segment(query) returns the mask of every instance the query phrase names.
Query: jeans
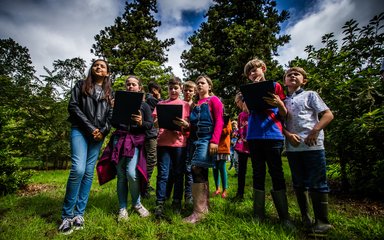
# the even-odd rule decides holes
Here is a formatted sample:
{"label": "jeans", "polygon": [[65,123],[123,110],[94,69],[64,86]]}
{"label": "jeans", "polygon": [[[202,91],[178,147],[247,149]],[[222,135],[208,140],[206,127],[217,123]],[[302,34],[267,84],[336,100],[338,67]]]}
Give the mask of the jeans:
{"label": "jeans", "polygon": [[264,191],[265,189],[266,165],[267,163],[268,167],[268,171],[270,176],[271,176],[273,188],[274,191],[285,190],[286,188],[284,175],[282,165],[281,154],[283,146],[283,141],[277,140],[248,140],[249,145],[251,158],[253,170],[253,189]]}
{"label": "jeans", "polygon": [[330,191],[329,190],[326,174],[326,165],[325,150],[315,150],[313,151],[287,152],[287,156],[292,175],[293,187],[296,189],[301,189],[318,192],[322,192],[326,193]]}
{"label": "jeans", "polygon": [[216,160],[215,163],[215,167],[213,168],[213,172],[215,183],[216,189],[219,189],[220,182],[219,173],[222,181],[223,190],[225,190],[228,188],[227,177],[226,164],[226,160]]}
{"label": "jeans", "polygon": [[71,156],[71,161],[72,163],[66,187],[66,192],[62,212],[62,219],[67,218],[72,218],[79,215],[83,217],[88,200],[93,178],[95,165],[98,158],[103,141],[95,141],[86,136],[77,128],[72,128],[70,134]]}
{"label": "jeans", "polygon": [[[157,202],[164,202],[166,199],[166,189],[169,176],[174,176],[174,185],[173,200],[182,201],[184,180],[185,158],[185,147],[176,147],[158,146],[158,153],[157,151],[158,159],[158,170],[156,192]],[[171,165],[173,173],[170,173]]]}
{"label": "jeans", "polygon": [[140,191],[139,178],[137,172],[137,168],[136,168],[138,161],[139,149],[135,147],[135,152],[133,157],[131,158],[124,157],[119,159],[119,161],[116,167],[117,173],[117,191],[119,203],[119,208],[126,208],[127,206],[128,192],[128,188],[131,195],[132,201],[132,206],[136,206],[136,205],[140,204]]}

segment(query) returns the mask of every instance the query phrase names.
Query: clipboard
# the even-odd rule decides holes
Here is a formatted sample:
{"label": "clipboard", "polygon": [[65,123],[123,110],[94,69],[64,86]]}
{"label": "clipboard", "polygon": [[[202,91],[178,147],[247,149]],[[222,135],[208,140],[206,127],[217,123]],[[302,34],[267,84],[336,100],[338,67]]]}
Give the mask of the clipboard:
{"label": "clipboard", "polygon": [[143,98],[144,93],[140,92],[115,91],[115,99],[113,111],[112,118],[111,122],[113,126],[117,126],[121,125],[130,126],[132,120],[131,119],[131,115],[133,114],[137,114],[140,109]]}
{"label": "clipboard", "polygon": [[156,107],[157,116],[158,120],[159,128],[163,128],[165,129],[172,130],[181,131],[181,127],[173,123],[173,120],[176,120],[176,117],[182,118],[182,115],[183,105],[177,104],[158,104]]}
{"label": "clipboard", "polygon": [[274,82],[272,81],[262,81],[260,82],[242,85],[240,86],[240,90],[243,96],[248,109],[251,111],[251,110],[256,111],[262,111],[271,108],[275,107],[271,105],[264,101],[263,97],[271,97],[268,92],[273,93],[275,92],[274,87]]}

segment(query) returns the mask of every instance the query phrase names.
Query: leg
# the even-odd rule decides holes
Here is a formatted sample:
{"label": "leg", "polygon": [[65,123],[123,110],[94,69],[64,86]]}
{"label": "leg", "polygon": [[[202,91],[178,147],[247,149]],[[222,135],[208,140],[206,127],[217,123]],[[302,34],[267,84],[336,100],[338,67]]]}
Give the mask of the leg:
{"label": "leg", "polygon": [[149,181],[152,175],[153,171],[156,166],[157,162],[157,139],[155,138],[145,139],[145,148],[147,164],[148,185],[149,188]]}
{"label": "leg", "polygon": [[238,164],[239,162],[238,169],[238,183],[237,196],[239,196],[239,198],[243,198],[244,195],[245,181],[246,174],[247,168],[248,155],[244,153],[238,153]]}
{"label": "leg", "polygon": [[169,174],[169,170],[171,162],[171,158],[170,154],[169,147],[166,147],[158,146],[158,155],[159,157],[157,165],[158,169],[156,188],[156,205],[155,214],[157,218],[159,218],[163,217],[163,211],[164,203],[166,199],[166,188],[168,180]]}
{"label": "leg", "polygon": [[219,170],[221,178],[222,184],[223,189],[222,198],[226,198],[227,196],[227,190],[228,186],[227,179],[228,181],[227,175],[226,164],[226,160],[222,160],[218,161]]}
{"label": "leg", "polygon": [[172,148],[172,164],[173,168],[172,168],[174,179],[174,184],[173,203],[173,207],[176,212],[180,212],[181,210],[181,202],[183,197],[184,187],[184,180],[185,158],[185,148],[183,147],[179,147],[177,148]]}
{"label": "leg", "polygon": [[213,195],[215,196],[219,194],[220,194],[221,190],[220,192],[220,187],[219,170],[219,161],[215,160],[214,164],[215,164],[213,168],[213,173],[214,179],[216,190]]}

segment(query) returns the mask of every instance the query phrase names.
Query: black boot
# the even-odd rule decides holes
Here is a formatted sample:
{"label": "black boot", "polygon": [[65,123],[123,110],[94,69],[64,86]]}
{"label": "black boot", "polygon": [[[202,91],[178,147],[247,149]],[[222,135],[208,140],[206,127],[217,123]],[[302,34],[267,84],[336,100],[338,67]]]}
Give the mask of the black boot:
{"label": "black boot", "polygon": [[156,205],[154,212],[155,218],[160,219],[164,218],[165,217],[164,212],[164,202],[162,201],[158,201],[157,200]]}
{"label": "black boot", "polygon": [[279,216],[281,223],[286,227],[290,229],[294,229],[295,228],[292,222],[291,222],[288,210],[288,203],[287,199],[286,192],[285,190],[274,191],[272,190],[271,192],[272,198]]}
{"label": "black boot", "polygon": [[309,207],[308,209],[309,203],[309,201],[308,192],[303,189],[297,189],[296,188],[295,193],[299,207],[301,214],[302,222],[305,228],[308,229],[312,226],[312,220],[309,213]]}
{"label": "black boot", "polygon": [[254,189],[253,194],[253,206],[254,216],[257,220],[262,221],[265,219],[265,191]]}
{"label": "black boot", "polygon": [[313,228],[313,232],[316,234],[326,234],[329,230],[333,228],[333,226],[329,223],[328,218],[328,193],[312,192],[310,194],[312,201],[314,211],[315,219],[315,225]]}

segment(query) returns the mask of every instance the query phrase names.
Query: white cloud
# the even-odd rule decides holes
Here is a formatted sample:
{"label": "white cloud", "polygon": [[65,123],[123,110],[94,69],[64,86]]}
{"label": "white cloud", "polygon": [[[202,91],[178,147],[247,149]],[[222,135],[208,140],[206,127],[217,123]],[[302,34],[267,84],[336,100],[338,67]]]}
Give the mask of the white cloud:
{"label": "white cloud", "polygon": [[373,16],[380,13],[383,9],[378,6],[382,6],[381,0],[371,0],[363,2],[356,0],[318,0],[312,8],[297,22],[288,24],[287,29],[282,33],[291,35],[291,41],[287,44],[278,50],[280,56],[276,57],[280,64],[287,65],[288,61],[292,60],[297,56],[304,58],[307,56],[304,50],[307,45],[313,45],[316,49],[323,47],[321,43],[321,37],[325,34],[333,32],[336,40],[341,41],[342,37],[342,26],[351,19],[354,19],[362,26],[366,25]]}

